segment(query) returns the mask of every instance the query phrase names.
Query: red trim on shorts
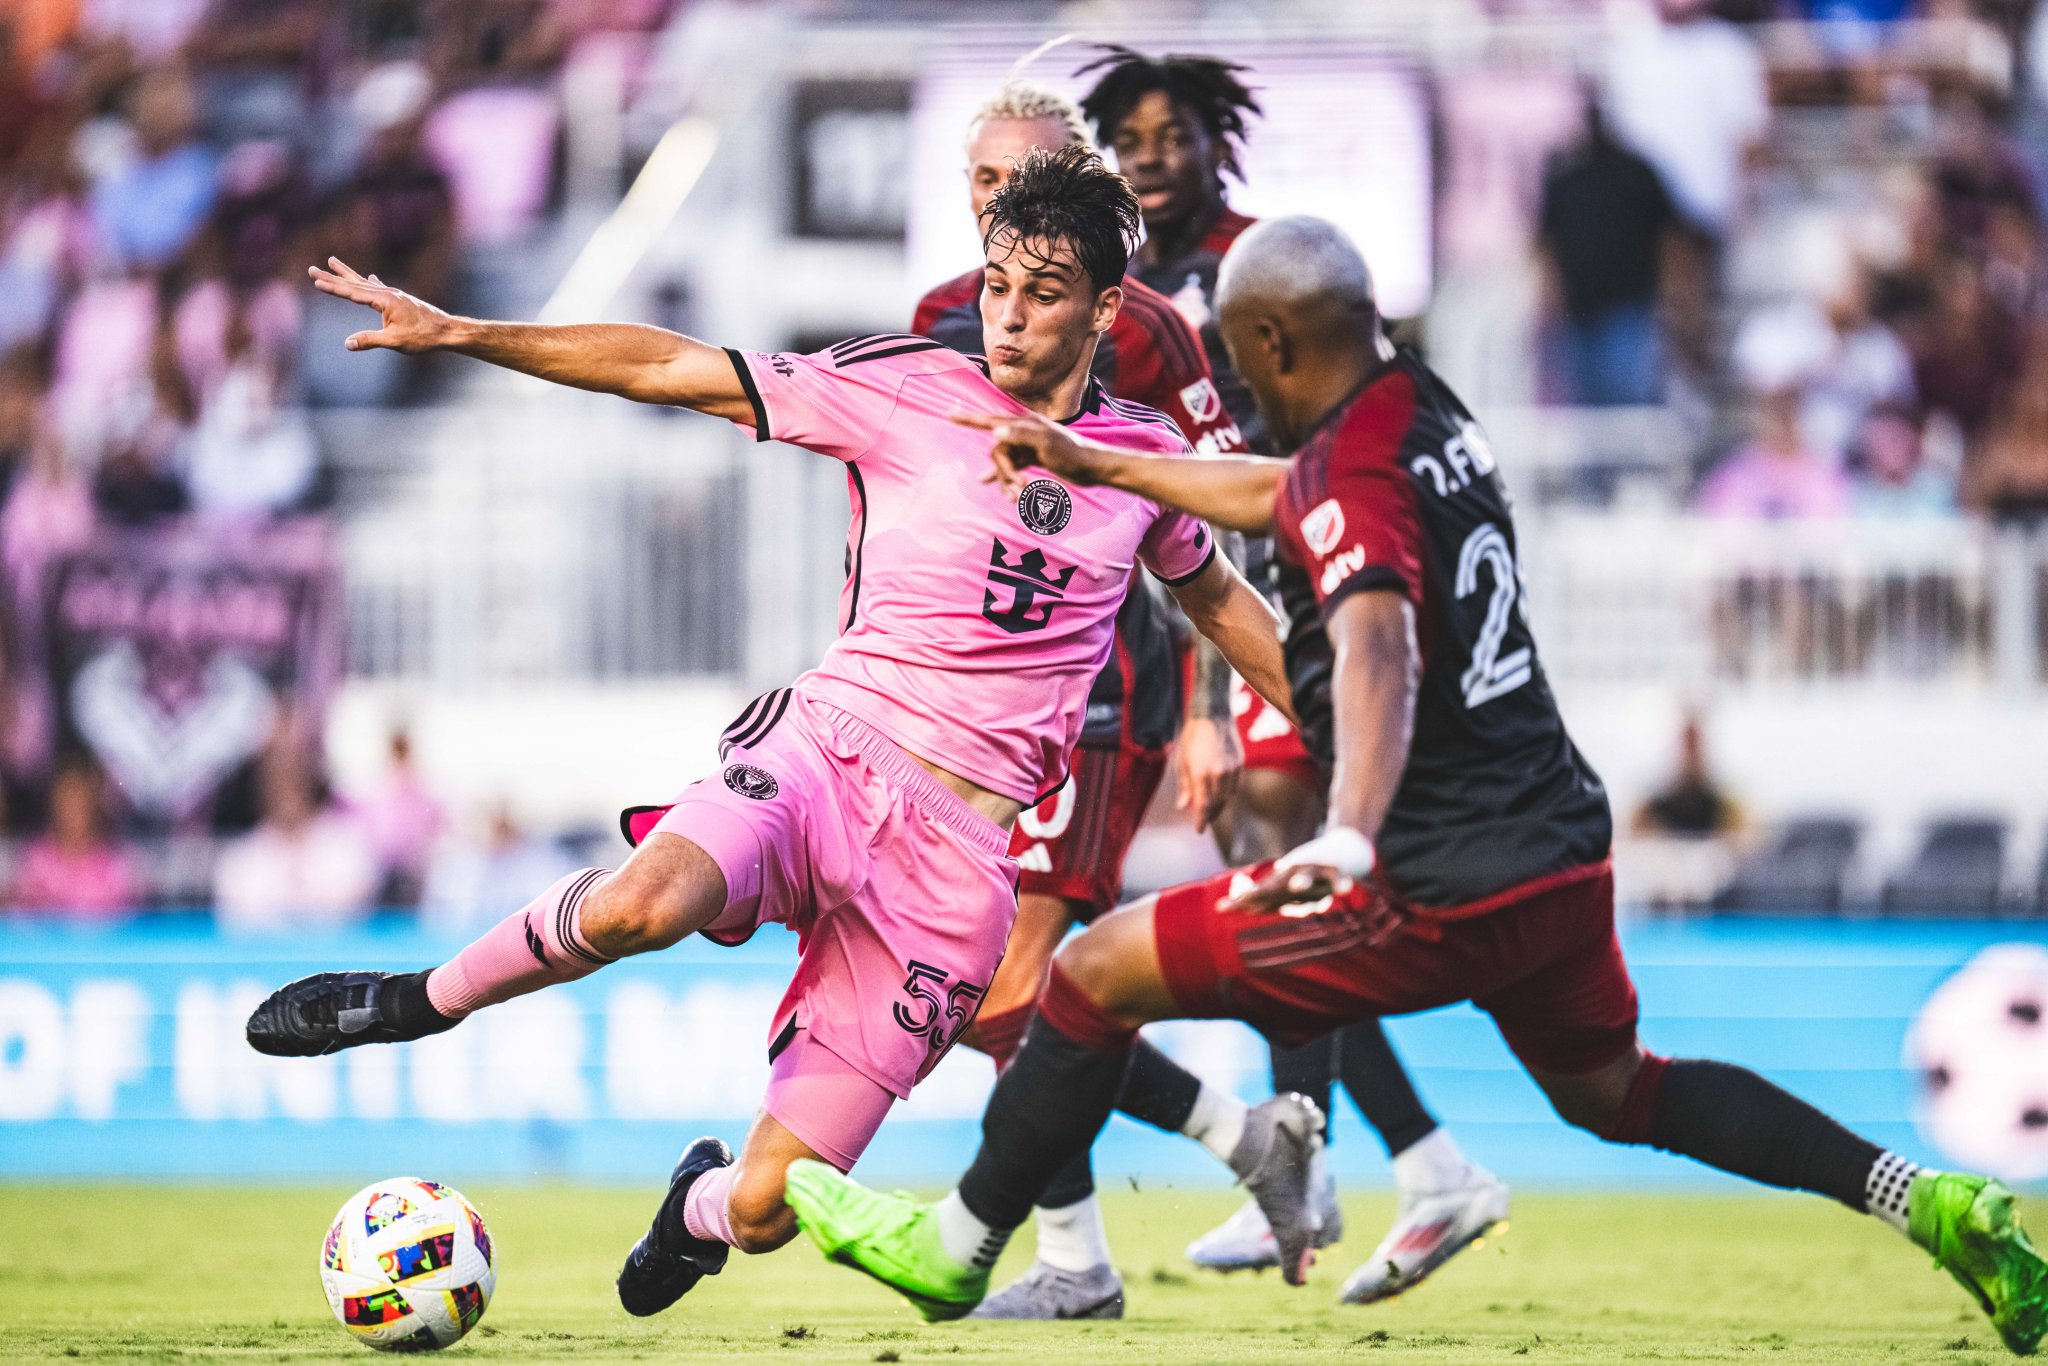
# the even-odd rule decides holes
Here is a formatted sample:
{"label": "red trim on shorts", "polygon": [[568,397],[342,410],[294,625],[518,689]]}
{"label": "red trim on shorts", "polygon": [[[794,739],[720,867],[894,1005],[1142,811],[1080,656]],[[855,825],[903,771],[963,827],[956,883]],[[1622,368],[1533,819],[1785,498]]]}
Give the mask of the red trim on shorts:
{"label": "red trim on shorts", "polygon": [[1403,909],[1434,920],[1459,920],[1485,914],[1511,904],[1529,899],[1560,888],[1611,873],[1611,858],[1593,864],[1581,865],[1544,875],[1472,902],[1450,907],[1429,907],[1403,901]]}

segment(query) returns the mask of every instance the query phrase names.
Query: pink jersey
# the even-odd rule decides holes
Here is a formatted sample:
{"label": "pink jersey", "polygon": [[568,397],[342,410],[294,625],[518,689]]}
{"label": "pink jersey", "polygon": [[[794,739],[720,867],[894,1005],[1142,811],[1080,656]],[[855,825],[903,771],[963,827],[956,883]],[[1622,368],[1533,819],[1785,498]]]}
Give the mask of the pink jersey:
{"label": "pink jersey", "polygon": [[[998,793],[1032,805],[1063,784],[1089,688],[1112,646],[1114,621],[1138,562],[1171,586],[1199,575],[1214,555],[1213,537],[1202,521],[1127,493],[1033,478],[1015,503],[991,481],[988,433],[949,421],[951,413],[1025,412],[989,380],[982,363],[919,336],[858,337],[812,355],[729,351],[753,405],[755,436],[802,446],[846,463],[853,511],[838,639],[796,689],[862,719],[908,751]],[[1190,449],[1172,420],[1150,409],[1108,397],[1092,379],[1073,430],[1105,444],[1176,455]]]}

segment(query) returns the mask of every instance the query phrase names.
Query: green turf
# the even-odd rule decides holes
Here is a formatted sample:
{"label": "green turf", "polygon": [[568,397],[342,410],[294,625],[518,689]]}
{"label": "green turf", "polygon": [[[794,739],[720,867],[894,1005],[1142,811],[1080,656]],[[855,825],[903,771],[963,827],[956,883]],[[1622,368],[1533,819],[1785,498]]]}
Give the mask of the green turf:
{"label": "green turf", "polygon": [[[1457,1259],[1426,1286],[1391,1305],[1349,1310],[1333,1303],[1340,1279],[1369,1250],[1392,1207],[1386,1194],[1360,1194],[1346,1202],[1353,1238],[1321,1262],[1306,1289],[1290,1291],[1274,1277],[1196,1275],[1179,1257],[1185,1243],[1234,1206],[1227,1192],[1111,1194],[1110,1224],[1127,1280],[1129,1316],[1122,1324],[921,1324],[899,1300],[851,1272],[825,1264],[805,1241],[766,1258],[741,1258],[665,1316],[639,1322],[616,1307],[611,1278],[650,1210],[650,1193],[485,1186],[467,1190],[491,1223],[501,1260],[497,1293],[481,1328],[454,1351],[465,1357],[824,1362],[1017,1361],[1046,1366],[1091,1362],[1593,1363],[1666,1360],[1772,1363],[1963,1363],[2006,1359],[1993,1334],[1963,1293],[1893,1232],[1810,1197],[1749,1198],[1531,1195],[1518,1200],[1511,1233]],[[372,1359],[330,1320],[315,1272],[321,1234],[348,1189],[0,1186],[0,1355],[11,1358],[144,1357]],[[1014,1249],[998,1280],[1022,1267],[1027,1250]]]}

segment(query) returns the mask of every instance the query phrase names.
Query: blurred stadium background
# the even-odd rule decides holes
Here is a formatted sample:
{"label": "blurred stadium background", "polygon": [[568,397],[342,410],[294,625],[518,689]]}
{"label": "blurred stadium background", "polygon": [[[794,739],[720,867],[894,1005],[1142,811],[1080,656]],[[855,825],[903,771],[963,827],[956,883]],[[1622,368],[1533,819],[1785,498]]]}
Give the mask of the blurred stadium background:
{"label": "blurred stadium background", "polygon": [[[705,1123],[737,1136],[766,1074],[761,1051],[701,1048],[765,1029],[790,953],[773,932],[736,953],[692,945],[526,1001],[415,1047],[279,1067],[242,1047],[239,1021],[269,983],[333,962],[426,964],[572,866],[622,857],[613,811],[664,797],[711,767],[716,733],[747,698],[808,666],[831,631],[847,503],[836,468],[720,426],[446,362],[342,352],[356,310],[304,287],[303,266],[332,254],[457,310],[489,316],[649,320],[735,345],[795,349],[904,325],[919,293],[974,261],[959,173],[965,118],[1024,52],[1062,32],[1244,61],[1264,101],[1236,207],[1336,217],[1368,251],[1388,310],[1480,415],[1519,501],[1533,618],[1569,722],[1614,795],[1621,876],[1651,1045],[1748,1061],[1894,1148],[2047,1174],[2048,682],[2048,26],[2028,0],[1318,0],[956,4],[839,0],[12,0],[0,9],[0,771],[5,837],[0,924],[0,1177],[376,1177],[653,1179]],[[1558,1126],[1480,1017],[1455,1009],[1395,1026],[1423,1090],[1476,1156],[1519,1183],[1600,1186],[1713,1178]],[[936,1179],[965,1156],[989,1069],[956,1053],[872,1151],[879,1173]],[[1263,1046],[1234,1024],[1163,1030],[1172,1051],[1251,1096],[1266,1086]],[[1182,880],[1217,861],[1163,798],[1130,863],[1133,891]],[[1195,1148],[1115,1122],[1100,1153],[1105,1172],[1214,1181]],[[1346,1116],[1335,1158],[1347,1181],[1384,1180],[1378,1147]],[[1997,945],[1933,1028],[1907,1037],[1931,992]],[[1028,73],[1066,90],[1085,49],[1065,46]],[[1615,188],[1647,166],[1662,195]]]}

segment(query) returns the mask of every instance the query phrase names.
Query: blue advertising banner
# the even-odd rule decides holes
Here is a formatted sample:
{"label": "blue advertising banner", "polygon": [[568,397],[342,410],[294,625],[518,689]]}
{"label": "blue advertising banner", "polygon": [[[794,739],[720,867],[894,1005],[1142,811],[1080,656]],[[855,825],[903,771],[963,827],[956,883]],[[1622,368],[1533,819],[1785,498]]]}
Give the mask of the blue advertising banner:
{"label": "blue advertising banner", "polygon": [[[484,1013],[453,1032],[403,1047],[371,1047],[313,1061],[263,1059],[242,1042],[242,1020],[272,986],[311,971],[340,967],[410,968],[441,961],[458,946],[401,929],[266,940],[224,938],[197,924],[108,930],[0,928],[0,1178],[281,1179],[423,1174],[457,1182],[514,1177],[645,1182],[659,1178],[684,1142],[705,1131],[739,1140],[766,1081],[766,1029],[793,962],[793,939],[773,930],[738,951],[689,944]],[[1909,1119],[1915,1079],[1900,1064],[1907,1024],[1931,990],[1984,946],[2018,937],[2014,926],[1700,922],[1640,926],[1624,937],[1643,1000],[1645,1041],[1662,1053],[1722,1057],[1751,1065],[1883,1144],[1932,1159]],[[1427,1100],[1475,1156],[1517,1182],[1564,1185],[1689,1184],[1723,1179],[1661,1154],[1610,1148],[1555,1121],[1481,1014],[1460,1006],[1388,1025]],[[934,1182],[953,1176],[972,1153],[991,1070],[985,1058],[957,1049],[886,1126],[862,1168],[879,1178]],[[1198,1146],[1117,1118],[1096,1151],[1104,1179],[1222,1184],[1226,1175]],[[1264,1043],[1241,1025],[1209,1022],[1165,1025],[1153,1037],[1199,1073],[1252,1099],[1268,1088]],[[1344,1180],[1384,1182],[1384,1153],[1342,1102],[1333,1159]]]}

